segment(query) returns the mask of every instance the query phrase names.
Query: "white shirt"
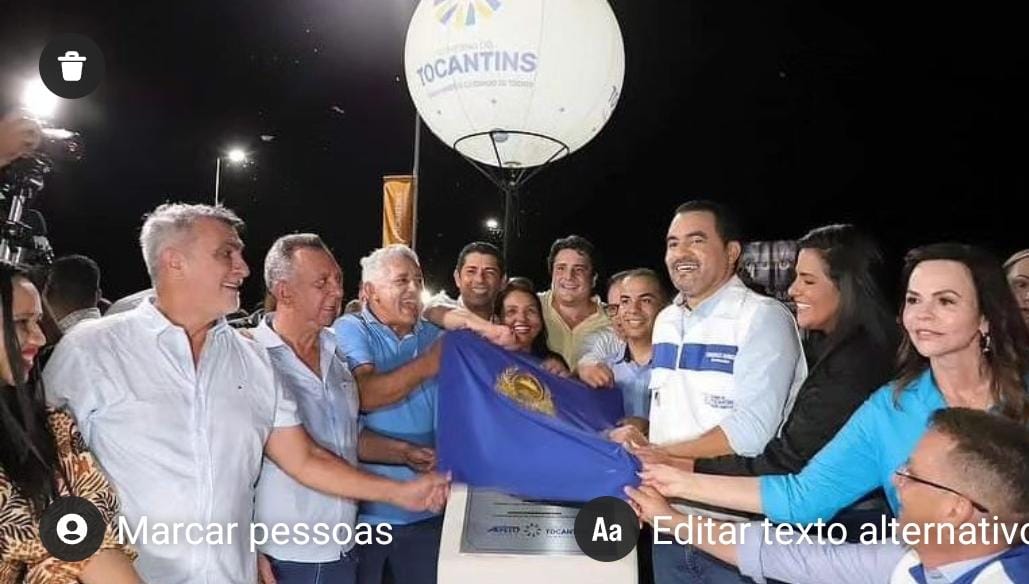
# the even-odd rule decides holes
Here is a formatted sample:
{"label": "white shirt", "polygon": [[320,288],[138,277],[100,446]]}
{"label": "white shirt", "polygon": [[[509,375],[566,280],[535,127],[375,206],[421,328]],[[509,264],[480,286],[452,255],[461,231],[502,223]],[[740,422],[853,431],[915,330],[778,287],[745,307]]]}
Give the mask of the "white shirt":
{"label": "white shirt", "polygon": [[[764,584],[770,579],[797,584],[821,584],[827,582],[838,584],[952,584],[962,581],[972,584],[1012,584],[1016,581],[1015,566],[1011,566],[1012,576],[1006,573],[1002,555],[1018,562],[1013,556],[1018,550],[1007,550],[968,560],[950,563],[935,569],[924,570],[924,580],[915,577],[911,570],[922,563],[917,552],[903,545],[889,541],[866,544],[829,545],[818,542],[794,542],[786,544],[772,544],[765,540],[760,523],[753,523],[737,540],[736,548],[739,573],[759,584]],[[972,571],[980,567],[984,568],[972,578],[966,578]]]}
{"label": "white shirt", "polygon": [[100,309],[93,307],[77,310],[70,313],[58,321],[58,326],[62,333],[67,334],[73,327],[82,322],[89,320],[98,319],[102,317]]}
{"label": "white shirt", "polygon": [[656,320],[653,335],[653,354],[651,379],[650,442],[663,445],[694,439],[716,426],[722,428],[734,453],[755,457],[778,432],[808,371],[795,321],[786,308],[776,300],[752,292],[735,276],[694,310],[687,308],[680,299],[660,312]]}
{"label": "white shirt", "polygon": [[135,308],[145,299],[153,297],[155,293],[152,287],[134,293],[130,295],[121,298],[116,301],[105,311],[104,316],[112,316],[123,312],[127,312]]}
{"label": "white shirt", "polygon": [[624,356],[627,347],[626,342],[617,335],[613,328],[604,328],[585,338],[583,349],[583,354],[576,366],[593,365],[618,360]]}
{"label": "white shirt", "polygon": [[442,290],[431,297],[425,304],[423,312],[433,308],[440,307],[454,309],[466,309],[463,299],[460,295],[456,300],[448,296],[445,290]]}
{"label": "white shirt", "polygon": [[[320,332],[320,378],[305,364],[270,325],[274,315],[267,314],[253,331],[254,338],[267,349],[278,378],[296,400],[301,421],[311,438],[322,447],[346,460],[352,465],[357,465],[359,399],[357,386],[338,347],[336,334],[326,327]],[[268,527],[270,533],[274,524],[289,525],[292,531],[300,524],[313,531],[317,524],[326,524],[329,534],[338,525],[346,524],[353,529],[357,515],[356,501],[324,494],[297,483],[270,460],[266,459],[257,485],[256,520]],[[283,561],[310,563],[324,563],[338,560],[343,552],[351,550],[355,543],[353,539],[341,546],[330,539],[323,542],[313,540],[301,545],[291,536],[286,543],[280,544],[271,539],[259,548],[261,552]],[[346,539],[347,533],[340,528],[339,539]]]}
{"label": "white shirt", "polygon": [[148,584],[253,584],[256,580],[256,556],[249,551],[250,526],[254,510],[254,486],[260,471],[264,445],[274,427],[299,425],[294,402],[275,380],[268,353],[257,343],[242,336],[220,319],[209,331],[196,367],[185,330],[173,324],[148,299],[132,311],[80,324],[59,342],[43,374],[50,403],[54,407],[66,407],[74,414],[85,441],[116,488],[127,524],[135,530],[144,516],[153,534],[155,524],[188,523],[237,525],[230,543],[221,545],[190,545],[183,534],[177,544],[135,543],[140,555],[135,567]]}
{"label": "white shirt", "polygon": [[[964,581],[968,584],[1015,584],[1026,580],[1018,576],[1025,576],[1026,562],[1014,556],[1018,555],[1024,558],[1026,548],[1020,547],[1014,550],[1010,549],[967,560],[949,563],[929,570],[921,566],[925,584],[953,584]],[[916,578],[912,571],[922,563],[916,550],[911,550],[898,562],[889,579],[890,584],[923,584],[921,578]],[[1005,558],[1012,560],[1010,575],[1005,568]],[[968,578],[969,573],[981,567],[974,577]]]}

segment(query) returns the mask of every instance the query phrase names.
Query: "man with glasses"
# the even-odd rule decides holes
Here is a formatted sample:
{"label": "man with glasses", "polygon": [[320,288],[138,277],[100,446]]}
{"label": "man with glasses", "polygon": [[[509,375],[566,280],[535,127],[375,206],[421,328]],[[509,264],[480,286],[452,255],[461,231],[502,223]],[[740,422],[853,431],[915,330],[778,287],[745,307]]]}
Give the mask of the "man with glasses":
{"label": "man with glasses", "polygon": [[[797,584],[832,582],[839,584],[1009,584],[1029,582],[1029,431],[1022,424],[977,410],[956,408],[936,411],[931,420],[929,429],[919,442],[906,464],[893,474],[902,507],[893,540],[881,543],[832,545],[807,542],[782,545],[766,543],[759,525],[749,525],[744,537],[731,545],[703,542],[696,546],[725,562],[739,566],[740,573],[759,583],[772,578]],[[675,514],[653,488],[627,490],[642,518],[650,523],[658,516],[666,526],[687,521],[685,516]]]}
{"label": "man with glasses", "polygon": [[621,280],[628,274],[630,270],[623,270],[609,277],[607,284],[607,300],[603,307],[604,312],[612,322],[611,328],[603,328],[584,339],[582,355],[575,367],[575,373],[584,382],[593,387],[605,387],[612,386],[614,382],[613,372],[606,363],[624,354],[626,349],[626,345],[618,316]]}

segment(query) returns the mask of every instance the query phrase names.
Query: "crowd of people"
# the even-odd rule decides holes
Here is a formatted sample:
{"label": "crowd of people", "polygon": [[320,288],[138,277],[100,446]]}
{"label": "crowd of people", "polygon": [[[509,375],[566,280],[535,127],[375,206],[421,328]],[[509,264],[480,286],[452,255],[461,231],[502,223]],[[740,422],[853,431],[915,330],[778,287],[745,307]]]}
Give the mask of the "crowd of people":
{"label": "crowd of people", "polygon": [[[242,220],[224,206],[165,203],[146,216],[138,239],[152,288],[109,306],[102,301],[99,266],[83,255],[60,258],[42,281],[19,266],[0,266],[0,583],[375,583],[435,583],[443,510],[452,478],[436,470],[435,442],[441,338],[448,330],[469,329],[503,348],[532,355],[542,368],[592,387],[617,387],[626,415],[607,435],[639,457],[643,484],[625,490],[642,521],[710,516],[741,527],[762,515],[777,523],[835,522],[852,527],[896,515],[902,525],[996,523],[1016,530],[1029,522],[1029,249],[1003,263],[974,245],[942,243],[912,249],[905,258],[899,315],[892,310],[876,277],[883,259],[874,241],[851,224],[819,227],[801,237],[791,297],[796,311],[750,287],[737,273],[745,235],[731,210],[716,202],[695,199],[671,213],[664,259],[674,296],[654,270],[630,267],[609,278],[602,302],[593,243],[574,235],[555,240],[546,261],[551,278],[547,291],[508,273],[501,253],[491,244],[473,241],[459,252],[453,275],[457,299],[441,294],[423,305],[420,259],[404,244],[377,248],[360,261],[360,296],[344,305],[343,269],[316,234],[284,234],[268,249],[262,269],[269,309],[230,327],[240,308],[240,287],[251,272],[243,257]],[[666,538],[652,546],[653,582],[1029,582],[1029,549],[1024,542],[777,545],[762,541],[677,543]],[[263,543],[255,554],[243,538],[221,545],[138,543],[131,547],[117,536],[117,516],[130,523],[309,524],[388,527],[389,542]],[[86,561],[64,562],[50,555],[41,543],[38,519],[50,501],[69,494],[92,501],[108,524],[100,551]]]}

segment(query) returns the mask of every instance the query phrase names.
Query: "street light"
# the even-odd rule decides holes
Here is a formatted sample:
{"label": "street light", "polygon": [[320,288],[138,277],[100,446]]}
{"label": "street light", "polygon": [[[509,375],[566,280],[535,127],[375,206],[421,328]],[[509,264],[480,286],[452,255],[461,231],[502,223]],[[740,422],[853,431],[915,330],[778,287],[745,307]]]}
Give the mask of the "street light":
{"label": "street light", "polygon": [[[228,164],[241,165],[245,165],[248,161],[247,153],[242,148],[232,148],[227,152],[225,156],[228,160]],[[215,182],[214,203],[216,207],[220,202],[219,194],[220,190],[220,171],[222,155],[216,157],[216,173]]]}
{"label": "street light", "polygon": [[36,123],[40,126],[40,132],[47,141],[61,145],[60,153],[76,160],[81,159],[81,144],[78,140],[79,136],[77,132],[51,126],[52,120],[60,103],[59,97],[54,94],[38,79],[26,81],[21,98],[21,109]]}
{"label": "street light", "polygon": [[40,79],[35,79],[26,83],[25,87],[22,94],[22,106],[28,113],[37,118],[42,119],[47,119],[52,117],[55,113],[59,102],[59,98],[51,92],[47,88]]}
{"label": "street light", "polygon": [[490,217],[484,221],[484,225],[487,231],[489,239],[493,244],[500,244],[503,238],[503,232],[504,230],[499,221],[495,218]]}

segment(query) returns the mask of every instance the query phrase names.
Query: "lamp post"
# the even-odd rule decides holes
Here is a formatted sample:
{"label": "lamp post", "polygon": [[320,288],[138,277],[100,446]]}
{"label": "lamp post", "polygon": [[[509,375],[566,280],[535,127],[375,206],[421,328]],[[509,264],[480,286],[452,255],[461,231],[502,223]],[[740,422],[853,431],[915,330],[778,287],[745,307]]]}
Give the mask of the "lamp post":
{"label": "lamp post", "polygon": [[[232,148],[225,154],[229,164],[246,164],[249,160],[246,152],[240,148]],[[215,206],[220,205],[220,174],[222,155],[216,157],[216,170],[214,194],[214,202]]]}

